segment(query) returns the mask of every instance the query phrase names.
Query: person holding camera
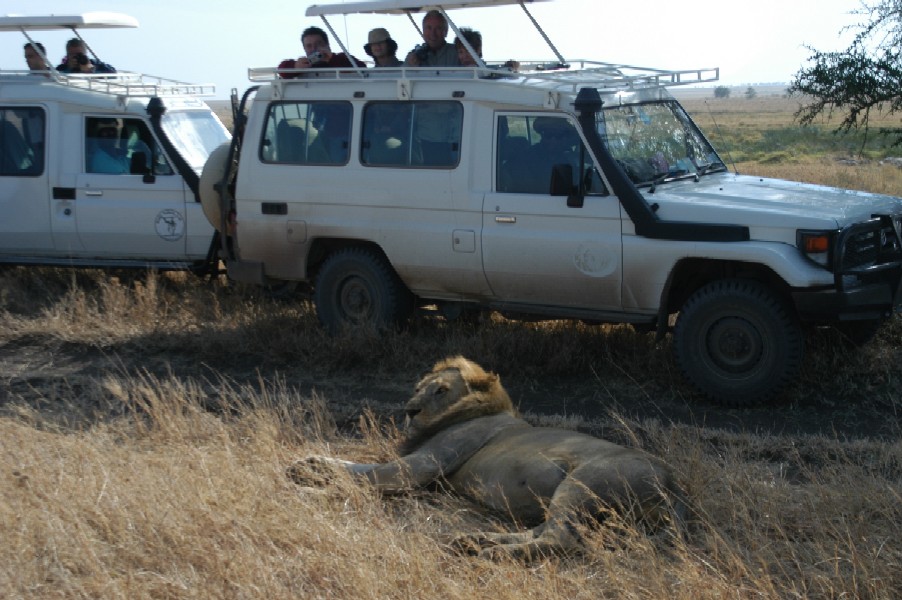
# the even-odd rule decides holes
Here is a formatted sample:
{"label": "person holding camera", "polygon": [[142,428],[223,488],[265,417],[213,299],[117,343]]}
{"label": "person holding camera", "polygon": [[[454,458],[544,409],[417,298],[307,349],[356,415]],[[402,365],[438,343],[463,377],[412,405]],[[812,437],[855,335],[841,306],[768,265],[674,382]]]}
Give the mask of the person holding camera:
{"label": "person holding camera", "polygon": [[66,45],[66,56],[56,70],[61,73],[80,74],[116,73],[116,69],[110,65],[95,59],[90,59],[86,53],[86,44],[81,38],[71,38]]}
{"label": "person holding camera", "polygon": [[[278,65],[277,69],[339,68],[346,67],[365,67],[364,63],[356,58],[345,53],[333,53],[330,47],[327,33],[319,27],[312,26],[304,30],[301,36],[301,40],[305,55],[295,60],[291,59],[284,60]],[[292,78],[300,76],[295,73],[280,73],[281,78]]]}
{"label": "person holding camera", "polygon": [[406,65],[414,67],[455,67],[460,66],[458,54],[454,46],[446,41],[448,30],[448,23],[440,11],[434,9],[427,12],[423,19],[422,34],[424,41],[408,54],[405,60]]}
{"label": "person holding camera", "polygon": [[374,59],[375,67],[401,67],[403,64],[396,56],[398,45],[390,36],[389,32],[383,28],[377,28],[370,31],[368,35],[368,42],[364,47],[365,52]]}

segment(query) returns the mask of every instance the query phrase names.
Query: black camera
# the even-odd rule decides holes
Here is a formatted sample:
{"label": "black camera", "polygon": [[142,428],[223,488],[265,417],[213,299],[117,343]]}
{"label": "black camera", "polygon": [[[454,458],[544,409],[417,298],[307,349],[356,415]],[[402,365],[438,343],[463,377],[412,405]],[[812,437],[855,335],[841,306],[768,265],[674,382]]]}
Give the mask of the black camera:
{"label": "black camera", "polygon": [[425,63],[428,58],[430,47],[424,43],[417,46],[413,49],[413,52],[420,62],[421,63]]}
{"label": "black camera", "polygon": [[88,64],[89,60],[87,56],[83,53],[78,53],[73,57],[77,63],[79,65],[83,66]]}

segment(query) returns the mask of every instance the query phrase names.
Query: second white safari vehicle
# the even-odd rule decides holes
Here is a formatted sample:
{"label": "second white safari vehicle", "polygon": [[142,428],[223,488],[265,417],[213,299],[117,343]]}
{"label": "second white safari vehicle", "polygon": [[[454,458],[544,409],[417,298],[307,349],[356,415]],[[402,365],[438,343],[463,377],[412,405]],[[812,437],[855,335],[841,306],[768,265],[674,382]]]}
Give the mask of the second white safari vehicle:
{"label": "second white safari vehicle", "polygon": [[0,17],[0,32],[19,32],[40,56],[43,69],[0,71],[0,238],[0,264],[131,268],[188,269],[200,272],[218,268],[216,232],[204,216],[198,196],[199,175],[211,151],[230,139],[230,134],[203,99],[215,93],[212,85],[187,83],[129,71],[86,73],[62,73],[37,45],[33,32],[70,31],[78,38],[83,30],[137,27],[135,18],[117,13],[96,12],[68,16]]}

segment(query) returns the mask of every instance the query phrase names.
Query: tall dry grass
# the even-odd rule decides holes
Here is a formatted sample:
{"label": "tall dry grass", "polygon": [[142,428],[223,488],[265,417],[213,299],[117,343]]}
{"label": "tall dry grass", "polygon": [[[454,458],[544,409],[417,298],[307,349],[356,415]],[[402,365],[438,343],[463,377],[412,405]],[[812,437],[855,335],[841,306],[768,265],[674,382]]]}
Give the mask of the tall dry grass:
{"label": "tall dry grass", "polygon": [[204,408],[205,386],[183,379],[108,375],[80,390],[98,405],[121,403],[123,417],[78,429],[47,422],[39,412],[23,408],[0,420],[0,537],[0,593],[6,598],[472,598],[474,594],[502,598],[897,598],[902,591],[902,543],[898,524],[902,516],[902,448],[899,444],[810,438],[784,448],[765,436],[735,435],[650,422],[621,424],[642,429],[649,448],[665,455],[681,474],[701,517],[685,540],[647,536],[630,527],[590,532],[583,557],[544,560],[530,565],[489,562],[451,554],[445,542],[457,532],[509,526],[452,497],[426,491],[387,499],[340,476],[327,489],[299,489],[284,476],[285,466],[300,455],[329,453],[365,460],[384,459],[397,431],[369,424],[356,441],[338,434],[320,398],[299,396],[287,386],[273,385],[263,392],[222,383],[222,396],[243,399],[219,414]]}

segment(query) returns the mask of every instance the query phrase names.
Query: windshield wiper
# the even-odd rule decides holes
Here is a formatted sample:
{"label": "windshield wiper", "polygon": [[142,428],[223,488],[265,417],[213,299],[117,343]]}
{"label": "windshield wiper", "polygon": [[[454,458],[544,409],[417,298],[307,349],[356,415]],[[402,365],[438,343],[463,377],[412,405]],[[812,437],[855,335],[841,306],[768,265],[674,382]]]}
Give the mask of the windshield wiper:
{"label": "windshield wiper", "polygon": [[726,166],[721,161],[716,163],[707,163],[703,165],[698,165],[696,173],[698,177],[703,176],[709,172],[718,172],[726,170]]}
{"label": "windshield wiper", "polygon": [[657,186],[661,183],[683,179],[690,177],[697,177],[696,173],[691,173],[683,169],[675,171],[670,171],[662,173],[658,173],[651,181],[638,185],[637,187],[641,187],[645,185],[649,185],[649,193],[654,193]]}

